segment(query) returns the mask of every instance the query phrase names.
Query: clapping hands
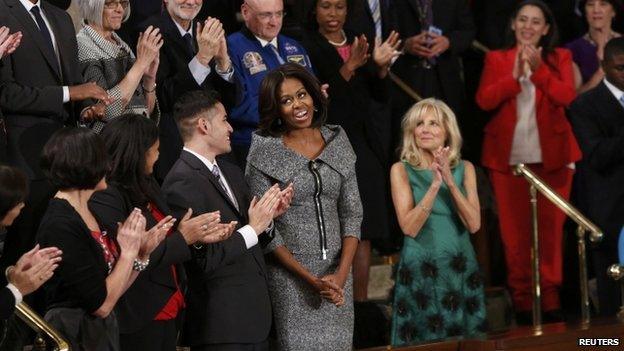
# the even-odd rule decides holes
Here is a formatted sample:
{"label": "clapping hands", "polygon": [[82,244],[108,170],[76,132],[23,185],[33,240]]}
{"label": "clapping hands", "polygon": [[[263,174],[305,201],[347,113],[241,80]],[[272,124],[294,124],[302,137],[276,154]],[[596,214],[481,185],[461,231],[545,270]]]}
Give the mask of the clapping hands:
{"label": "clapping hands", "polygon": [[9,28],[2,26],[0,29],[0,58],[6,55],[13,53],[17,48],[21,42],[22,34],[21,32],[17,32],[10,34]]}
{"label": "clapping hands", "polygon": [[373,60],[381,70],[382,77],[385,75],[392,62],[392,60],[399,56],[401,53],[397,50],[401,43],[402,42],[399,38],[399,33],[392,31],[386,40],[382,43],[380,38],[375,38],[375,45],[373,51]]}
{"label": "clapping hands", "polygon": [[10,266],[7,271],[7,279],[19,290],[22,295],[26,295],[36,290],[44,283],[52,277],[55,270],[58,266],[61,260],[62,251],[55,247],[40,249],[38,243],[34,248],[20,257],[15,266]]}
{"label": "clapping hands", "polygon": [[433,152],[434,160],[431,165],[431,168],[434,174],[434,182],[440,184],[443,182],[450,186],[450,185],[454,184],[454,179],[451,172],[449,159],[450,149],[448,146],[444,147],[440,146],[438,149]]}

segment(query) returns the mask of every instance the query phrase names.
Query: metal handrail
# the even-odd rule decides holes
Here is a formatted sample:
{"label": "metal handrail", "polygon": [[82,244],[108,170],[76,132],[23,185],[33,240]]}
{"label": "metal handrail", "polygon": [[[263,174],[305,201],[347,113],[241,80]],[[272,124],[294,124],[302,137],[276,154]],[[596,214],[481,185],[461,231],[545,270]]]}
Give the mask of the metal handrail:
{"label": "metal handrail", "polygon": [[530,183],[536,187],[538,191],[550,200],[555,205],[579,225],[591,233],[590,239],[593,243],[601,240],[603,235],[602,231],[592,222],[588,219],[578,210],[553,190],[524,164],[520,164],[515,167],[515,171],[517,175],[523,175]]}
{"label": "metal handrail", "polygon": [[39,332],[45,333],[55,344],[56,346],[53,350],[60,351],[66,351],[70,350],[68,342],[62,337],[58,331],[57,331],[45,321],[33,310],[26,303],[22,302],[16,306],[15,314],[18,317],[33,329]]}
{"label": "metal handrail", "polygon": [[537,190],[568,216],[577,223],[577,240],[579,260],[579,269],[581,296],[582,322],[586,324],[590,321],[589,294],[586,259],[585,233],[589,231],[589,238],[591,242],[596,242],[602,239],[603,235],[602,231],[593,223],[583,215],[574,207],[553,190],[524,164],[520,164],[514,167],[514,174],[523,176],[530,184],[530,191],[532,211],[532,226],[533,226],[531,255],[532,263],[533,291],[533,323],[534,327],[541,328],[541,293],[539,273],[539,249],[537,211]]}

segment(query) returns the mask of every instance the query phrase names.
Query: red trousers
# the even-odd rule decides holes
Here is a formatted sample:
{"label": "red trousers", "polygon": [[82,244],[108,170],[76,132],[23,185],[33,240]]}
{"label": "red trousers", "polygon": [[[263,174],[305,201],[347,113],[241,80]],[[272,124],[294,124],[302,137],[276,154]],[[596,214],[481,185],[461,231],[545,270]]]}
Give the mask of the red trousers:
{"label": "red trousers", "polygon": [[[530,255],[532,235],[532,221],[529,188],[529,184],[524,177],[512,175],[510,167],[508,174],[490,169],[490,177],[498,207],[500,228],[507,266],[507,278],[516,311],[527,311],[532,309],[532,280]],[[566,215],[538,192],[537,202],[538,212],[539,249],[542,307],[545,312],[561,308],[558,291],[562,281],[562,248],[563,226]],[[564,199],[568,200],[574,171],[568,167],[546,172],[540,164],[532,164],[528,167]]]}

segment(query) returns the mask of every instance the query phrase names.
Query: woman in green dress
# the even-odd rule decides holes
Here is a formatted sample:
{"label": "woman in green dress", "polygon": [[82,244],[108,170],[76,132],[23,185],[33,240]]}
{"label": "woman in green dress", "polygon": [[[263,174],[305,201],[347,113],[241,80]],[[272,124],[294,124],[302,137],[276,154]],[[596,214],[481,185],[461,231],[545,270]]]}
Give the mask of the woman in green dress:
{"label": "woman in green dress", "polygon": [[431,98],[415,104],[406,114],[402,122],[403,138],[400,156],[401,160],[391,167],[391,184],[393,201],[401,229],[405,235],[399,266],[397,271],[391,335],[392,345],[402,345],[455,336],[472,335],[484,330],[486,326],[482,280],[468,232],[474,233],[480,228],[480,209],[476,186],[475,168],[471,163],[460,158],[461,138],[455,115],[442,101]]}

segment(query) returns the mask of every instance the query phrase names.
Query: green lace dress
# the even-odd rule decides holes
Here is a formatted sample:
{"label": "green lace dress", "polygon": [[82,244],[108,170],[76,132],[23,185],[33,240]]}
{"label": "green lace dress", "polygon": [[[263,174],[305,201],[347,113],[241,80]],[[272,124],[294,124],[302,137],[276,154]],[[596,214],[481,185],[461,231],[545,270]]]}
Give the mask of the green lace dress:
{"label": "green lace dress", "polygon": [[[391,344],[396,345],[403,345],[456,336],[466,336],[476,334],[486,329],[484,299],[482,279],[468,232],[456,212],[448,187],[444,183],[440,189],[428,218],[415,238],[405,236],[395,282],[391,337]],[[427,191],[432,181],[432,171],[423,169],[416,169],[404,161],[415,203],[419,202]],[[463,193],[464,162],[460,162],[452,171],[456,183]]]}

